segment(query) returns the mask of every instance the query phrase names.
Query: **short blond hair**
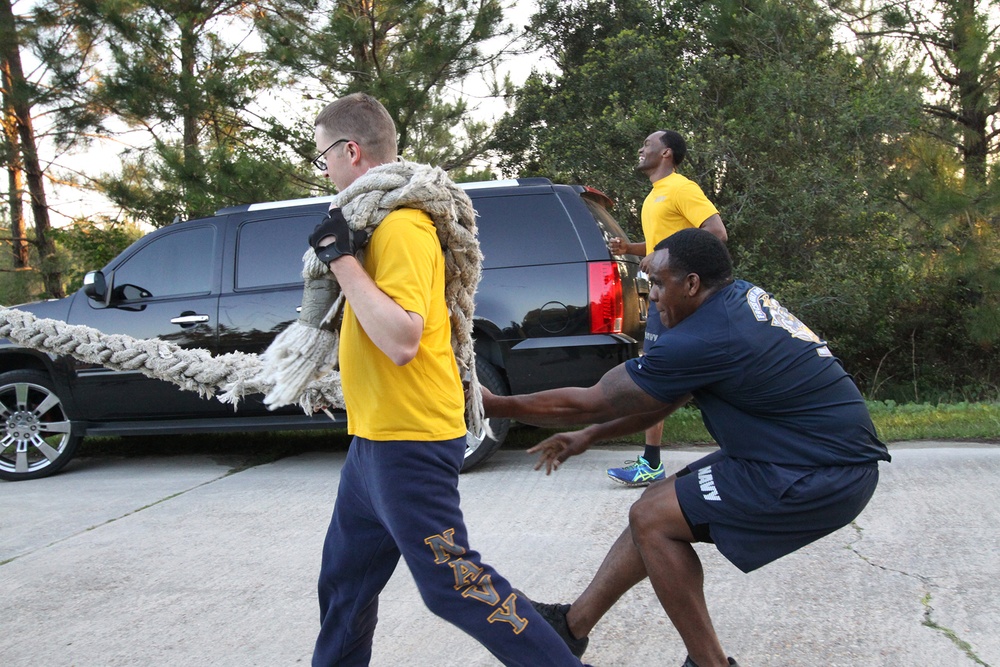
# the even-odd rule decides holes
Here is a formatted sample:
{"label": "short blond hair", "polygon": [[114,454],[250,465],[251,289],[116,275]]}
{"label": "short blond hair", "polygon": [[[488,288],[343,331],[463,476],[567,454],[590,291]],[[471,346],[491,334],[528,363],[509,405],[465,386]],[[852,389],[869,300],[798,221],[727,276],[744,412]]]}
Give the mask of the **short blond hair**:
{"label": "short blond hair", "polygon": [[364,93],[354,93],[338,99],[326,106],[317,116],[315,125],[322,128],[331,134],[339,133],[363,147],[374,160],[384,163],[395,161],[397,156],[396,128],[392,119],[385,107],[376,98]]}

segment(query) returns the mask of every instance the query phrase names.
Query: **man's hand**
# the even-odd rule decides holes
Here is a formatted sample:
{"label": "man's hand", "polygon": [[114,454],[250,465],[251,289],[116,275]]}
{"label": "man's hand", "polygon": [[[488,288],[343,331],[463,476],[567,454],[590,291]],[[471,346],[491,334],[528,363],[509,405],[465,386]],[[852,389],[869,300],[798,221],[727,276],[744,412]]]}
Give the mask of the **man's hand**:
{"label": "man's hand", "polygon": [[330,210],[328,214],[315,228],[309,238],[310,245],[314,250],[318,259],[326,265],[342,256],[347,255],[355,255],[357,251],[368,242],[368,233],[363,230],[353,231],[348,224],[340,208],[335,208]]}
{"label": "man's hand", "polygon": [[591,441],[587,429],[583,430],[559,433],[552,436],[526,451],[530,454],[539,453],[540,457],[533,469],[538,470],[545,466],[547,476],[571,456],[581,454],[589,448]]}
{"label": "man's hand", "polygon": [[609,239],[608,243],[608,247],[611,252],[617,255],[627,254],[629,250],[629,243],[625,238],[619,237]]}
{"label": "man's hand", "polygon": [[[488,418],[492,416],[490,410],[496,397],[486,386],[480,385],[482,400],[485,416]],[[466,386],[466,401],[470,398],[468,390]]]}
{"label": "man's hand", "polygon": [[648,276],[649,274],[649,266],[651,262],[652,254],[645,255],[640,261],[640,270]]}

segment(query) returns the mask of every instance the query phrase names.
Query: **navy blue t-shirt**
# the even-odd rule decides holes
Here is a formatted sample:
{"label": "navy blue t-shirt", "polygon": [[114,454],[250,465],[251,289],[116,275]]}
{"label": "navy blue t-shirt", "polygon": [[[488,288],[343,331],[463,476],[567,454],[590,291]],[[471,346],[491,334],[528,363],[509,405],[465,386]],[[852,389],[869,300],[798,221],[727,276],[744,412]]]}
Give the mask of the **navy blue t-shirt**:
{"label": "navy blue t-shirt", "polygon": [[695,312],[662,334],[646,355],[626,362],[627,372],[642,390],[666,404],[692,392],[710,433],[729,456],[786,465],[820,466],[857,464],[890,459],[887,449],[878,438],[860,391],[824,342],[765,291],[745,281],[737,281],[708,298]]}

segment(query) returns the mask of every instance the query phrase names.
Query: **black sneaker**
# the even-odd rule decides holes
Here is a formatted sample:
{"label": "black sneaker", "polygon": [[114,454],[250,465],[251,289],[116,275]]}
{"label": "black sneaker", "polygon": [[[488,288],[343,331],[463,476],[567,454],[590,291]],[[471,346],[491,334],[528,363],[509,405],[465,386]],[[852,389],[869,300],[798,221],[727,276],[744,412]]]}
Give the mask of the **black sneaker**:
{"label": "black sneaker", "polygon": [[517,596],[531,605],[536,611],[557,633],[561,637],[575,657],[581,658],[590,642],[588,637],[579,638],[574,637],[568,627],[566,617],[571,605],[567,604],[554,604],[534,602],[517,589],[513,589]]}
{"label": "black sneaker", "polygon": [[[699,667],[688,655],[686,660],[682,667]],[[739,667],[737,662],[731,657],[728,657],[727,660],[730,667]]]}

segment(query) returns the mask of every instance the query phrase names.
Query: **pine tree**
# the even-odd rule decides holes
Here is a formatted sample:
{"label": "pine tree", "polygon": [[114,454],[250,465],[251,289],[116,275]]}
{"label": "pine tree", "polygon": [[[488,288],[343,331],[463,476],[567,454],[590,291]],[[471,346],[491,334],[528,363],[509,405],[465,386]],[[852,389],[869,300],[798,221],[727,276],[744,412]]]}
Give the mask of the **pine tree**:
{"label": "pine tree", "polygon": [[[0,61],[3,71],[3,94],[6,115],[8,107],[12,117],[10,121],[16,130],[17,147],[13,139],[7,140],[9,167],[16,174],[22,167],[26,178],[35,231],[35,241],[40,260],[40,269],[46,293],[55,298],[65,296],[61,275],[56,258],[55,246],[50,233],[51,227],[43,172],[38,154],[32,112],[34,90],[24,75],[21,58],[21,42],[18,25],[10,0],[1,0],[0,5]],[[12,177],[12,197],[17,193],[16,177]],[[11,227],[18,227],[15,221]]]}
{"label": "pine tree", "polygon": [[[989,355],[1000,352],[1000,173],[997,168],[1000,149],[1000,42],[997,38],[1000,25],[995,3],[984,0],[938,0],[922,3],[902,3],[878,0],[864,3],[846,2],[831,3],[841,21],[866,43],[894,54],[926,79],[923,104],[924,118],[920,128],[922,137],[911,142],[909,157],[902,166],[907,176],[900,190],[900,198],[911,215],[911,242],[921,249],[928,283],[934,285],[934,298],[954,316],[941,321],[941,329],[960,330]],[[960,309],[946,308],[945,304],[962,304]]]}
{"label": "pine tree", "polygon": [[[51,0],[46,6],[52,25],[71,24],[81,42],[104,57],[75,71],[81,86],[72,94],[77,103],[63,105],[62,126],[88,128],[104,138],[122,133],[115,124],[142,138],[121,154],[122,171],[96,177],[98,188],[133,220],[161,226],[178,219],[211,213],[221,207],[248,202],[302,196],[312,183],[304,161],[304,135],[258,113],[257,98],[267,97],[273,75],[229,35],[247,37],[252,31],[252,6],[237,0],[179,1]],[[71,67],[62,66],[68,78],[74,74]]]}
{"label": "pine tree", "polygon": [[[491,76],[492,69],[509,51],[512,29],[503,24],[503,4],[497,0],[293,0],[281,3],[281,11],[263,11],[256,19],[266,43],[265,57],[285,73],[284,83],[300,91],[304,101],[314,101],[313,113],[326,102],[351,92],[364,91],[382,101],[398,127],[400,152],[409,158],[450,169],[464,167],[486,152],[487,126],[470,120],[470,105],[459,95],[461,83],[469,76]],[[501,45],[493,50],[485,50],[491,40]]]}

